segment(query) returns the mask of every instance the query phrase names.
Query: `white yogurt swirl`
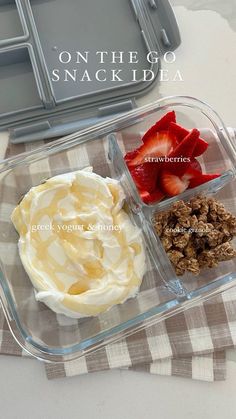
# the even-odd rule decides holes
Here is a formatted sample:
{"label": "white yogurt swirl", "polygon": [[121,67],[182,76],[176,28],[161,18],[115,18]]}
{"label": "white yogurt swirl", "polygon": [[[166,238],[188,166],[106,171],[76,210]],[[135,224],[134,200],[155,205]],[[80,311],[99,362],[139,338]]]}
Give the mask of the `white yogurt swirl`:
{"label": "white yogurt swirl", "polygon": [[108,178],[104,178],[92,172],[92,168],[59,175],[51,178],[44,183],[31,189],[12,213],[12,220],[19,235],[19,253],[24,267],[36,290],[36,299],[44,303],[54,311],[75,318],[98,315],[116,304],[123,303],[126,299],[136,295],[140,286],[145,270],[145,253],[140,229],[134,225],[126,212],[122,209],[124,202],[124,193],[118,181]]}

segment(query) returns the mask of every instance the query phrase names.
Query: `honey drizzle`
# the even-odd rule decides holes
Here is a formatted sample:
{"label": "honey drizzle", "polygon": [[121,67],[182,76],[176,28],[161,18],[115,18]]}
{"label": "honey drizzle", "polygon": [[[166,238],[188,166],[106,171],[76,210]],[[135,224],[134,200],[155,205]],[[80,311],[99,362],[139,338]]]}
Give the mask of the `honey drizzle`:
{"label": "honey drizzle", "polygon": [[[99,240],[94,240],[94,246],[96,246],[98,257],[91,261],[86,261],[86,254],[81,251],[82,247],[85,243],[85,239],[80,237],[76,231],[70,232],[61,230],[59,231],[51,231],[50,237],[46,240],[41,239],[39,230],[31,234],[32,243],[35,250],[35,256],[32,263],[34,269],[43,270],[53,282],[57,290],[67,293],[64,299],[64,305],[73,310],[78,311],[78,304],[69,297],[83,293],[89,290],[91,281],[98,281],[102,279],[107,272],[103,267],[101,262],[103,253],[102,244]],[[50,189],[50,179],[43,184],[36,187],[30,191],[15,209],[12,218],[15,225],[20,235],[25,236],[28,232],[28,226],[36,225],[40,224],[40,220],[46,215],[49,219],[54,221],[56,214],[60,213],[58,203],[70,193],[75,197],[75,210],[80,212],[81,208],[91,207],[91,200],[88,199],[88,191],[87,187],[81,185],[77,186],[74,181],[70,188],[59,183],[60,189],[56,191],[52,200],[46,208],[38,209],[30,221],[30,211],[33,198],[39,193]],[[114,272],[124,260],[127,260],[127,287],[123,294],[124,296],[128,294],[131,288],[140,284],[140,280],[134,272],[133,257],[141,252],[141,246],[136,242],[129,244],[123,231],[116,231],[112,231],[121,249],[121,253],[118,259],[110,268],[110,272]],[[101,211],[110,216],[110,212],[109,207],[114,206],[119,202],[119,189],[112,183],[108,185],[112,197],[107,197],[99,189],[92,198],[94,207],[100,207]],[[59,240],[68,258],[67,262],[63,265],[59,263],[52,257],[47,249],[55,240]],[[58,277],[59,272],[75,278],[75,282],[66,291],[65,284]],[[84,271],[83,275],[79,275],[76,266],[77,263],[81,264]],[[114,224],[119,224],[120,215],[113,217]],[[68,224],[77,223],[80,221],[79,216],[76,220],[68,222]],[[61,214],[63,217],[67,215],[66,209],[62,209]],[[113,282],[119,285],[119,278]],[[52,186],[57,186],[57,182],[53,181]],[[84,308],[80,307],[82,313]],[[93,311],[92,306],[89,310]],[[83,223],[87,229],[86,223]]]}

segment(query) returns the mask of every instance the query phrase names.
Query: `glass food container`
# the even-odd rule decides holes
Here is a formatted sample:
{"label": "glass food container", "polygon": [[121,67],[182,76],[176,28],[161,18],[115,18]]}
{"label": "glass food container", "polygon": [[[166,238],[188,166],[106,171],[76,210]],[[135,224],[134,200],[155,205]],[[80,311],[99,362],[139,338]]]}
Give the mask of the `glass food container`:
{"label": "glass food container", "polygon": [[[220,263],[216,268],[204,270],[198,277],[188,273],[182,277],[177,277],[153,226],[152,220],[154,212],[169,208],[172,202],[181,199],[187,200],[200,192],[206,195],[213,195],[225,204],[226,208],[236,215],[236,182],[235,178],[236,156],[236,146],[218,115],[206,104],[196,99],[187,97],[168,97],[130,112],[125,115],[61,139],[37,149],[3,161],[0,166],[0,257],[1,263],[0,286],[0,295],[2,307],[11,331],[16,340],[27,352],[41,360],[56,362],[63,362],[78,358],[105,345],[169,317],[236,284],[236,259]],[[93,166],[94,173],[118,179],[124,188],[127,200],[126,208],[135,224],[142,229],[146,250],[147,271],[145,275],[138,295],[96,317],[90,317],[77,320],[56,314],[43,304],[35,300],[33,287],[22,265],[18,252],[18,235],[11,221],[11,213],[28,190],[51,176]],[[126,151],[132,150],[138,146],[143,133],[169,110],[175,110],[178,123],[187,128],[206,128],[212,131],[202,135],[209,142],[209,146],[201,162],[205,172],[222,172],[220,177],[175,197],[153,205],[147,205],[142,202],[123,158]]]}

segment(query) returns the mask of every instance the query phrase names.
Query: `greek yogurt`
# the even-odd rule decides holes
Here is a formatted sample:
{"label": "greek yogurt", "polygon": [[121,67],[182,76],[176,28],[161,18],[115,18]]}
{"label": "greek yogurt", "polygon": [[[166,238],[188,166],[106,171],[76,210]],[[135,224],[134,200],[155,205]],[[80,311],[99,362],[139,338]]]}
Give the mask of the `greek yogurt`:
{"label": "greek yogurt", "polygon": [[42,184],[32,187],[12,213],[12,221],[19,235],[19,252],[22,263],[35,289],[36,299],[44,303],[55,312],[75,318],[97,315],[137,294],[145,271],[145,255],[144,246],[140,229],[134,225],[123,207],[125,195],[118,181],[108,178],[104,178],[94,173],[91,168],[84,169],[52,177]]}

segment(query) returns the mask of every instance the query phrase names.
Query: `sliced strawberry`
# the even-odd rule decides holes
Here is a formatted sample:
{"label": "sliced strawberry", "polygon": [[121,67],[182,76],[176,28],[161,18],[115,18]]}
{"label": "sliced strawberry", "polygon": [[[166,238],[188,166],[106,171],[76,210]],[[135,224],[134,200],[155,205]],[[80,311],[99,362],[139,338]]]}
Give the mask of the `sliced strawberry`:
{"label": "sliced strawberry", "polygon": [[125,154],[124,158],[126,162],[126,163],[133,160],[138,154],[139,153],[138,148],[134,150],[126,153],[126,156]]}
{"label": "sliced strawberry", "polygon": [[194,157],[197,157],[202,155],[207,149],[209,145],[206,141],[201,138],[199,138],[196,146],[194,152]]}
{"label": "sliced strawberry", "polygon": [[220,174],[199,174],[199,176],[198,177],[194,177],[190,180],[189,187],[192,188],[193,188],[205,183],[217,178],[220,177]]}
{"label": "sliced strawberry", "polygon": [[154,191],[156,186],[158,173],[160,169],[160,166],[156,162],[150,163],[147,162],[133,167],[130,167],[130,172],[133,178],[138,189],[143,190],[150,192]]}
{"label": "sliced strawberry", "polygon": [[157,189],[152,193],[150,195],[148,201],[148,203],[152,204],[156,202],[160,202],[161,200],[165,198],[165,195],[161,190]]}
{"label": "sliced strawberry", "polygon": [[199,138],[199,131],[196,129],[194,129],[188,133],[188,134],[177,146],[168,156],[169,160],[165,166],[166,170],[174,171],[172,172],[178,176],[182,176],[190,165],[191,165],[191,161],[195,147]]}
{"label": "sliced strawberry", "polygon": [[192,158],[191,160],[190,167],[194,168],[192,169],[198,170],[201,174],[202,172],[202,168],[199,162],[196,158]]}
{"label": "sliced strawberry", "polygon": [[169,156],[179,157],[180,156],[192,158],[192,155],[198,140],[200,133],[197,129],[194,129],[189,132],[187,130],[187,134],[183,139],[176,147],[172,153]]}
{"label": "sliced strawberry", "polygon": [[130,166],[133,159],[139,155],[139,150],[138,148],[134,150],[127,153],[126,154],[124,157],[126,163],[129,169],[130,169]]}
{"label": "sliced strawberry", "polygon": [[139,190],[139,194],[141,198],[144,202],[146,202],[150,196],[150,193],[147,191],[143,190]]}
{"label": "sliced strawberry", "polygon": [[184,181],[189,182],[189,186],[191,182],[192,181],[200,177],[201,175],[202,177],[202,172],[197,169],[194,168],[190,166],[186,171],[184,174],[181,178]]}
{"label": "sliced strawberry", "polygon": [[173,151],[176,145],[176,139],[174,135],[170,135],[168,131],[162,131],[162,132],[154,134],[148,138],[142,146],[138,149],[138,153],[134,159],[130,162],[130,166],[134,166],[142,163],[153,157],[159,157],[168,155],[172,151]]}
{"label": "sliced strawberry", "polygon": [[164,170],[161,175],[161,186],[164,193],[169,196],[175,196],[183,192],[188,188],[189,184],[189,180],[187,179],[181,179],[181,178],[166,170]]}
{"label": "sliced strawberry", "polygon": [[[181,126],[175,123],[176,122],[171,122],[169,126],[169,128],[170,132],[174,134],[177,138],[180,143],[187,135],[188,135],[189,131]],[[196,157],[201,155],[205,152],[208,147],[209,144],[204,140],[201,138],[199,138],[195,148],[194,151],[194,155],[192,156]]]}
{"label": "sliced strawberry", "polygon": [[174,122],[171,122],[169,126],[169,130],[176,136],[179,142],[180,142],[188,135],[189,131],[183,127]]}
{"label": "sliced strawberry", "polygon": [[176,122],[176,116],[174,111],[171,111],[164,115],[160,120],[156,122],[156,124],[151,127],[144,135],[141,140],[145,143],[148,138],[154,134],[161,131],[167,131],[171,122]]}
{"label": "sliced strawberry", "polygon": [[220,176],[220,174],[202,174],[202,172],[193,168],[194,167],[189,167],[188,169],[182,177],[181,179],[184,181],[190,182],[189,183],[189,188],[193,188],[200,185],[205,183],[216,178]]}
{"label": "sliced strawberry", "polygon": [[153,204],[161,201],[165,196],[163,192],[161,190],[157,189],[154,192],[150,193],[146,191],[140,191],[140,195],[143,201],[147,204]]}

